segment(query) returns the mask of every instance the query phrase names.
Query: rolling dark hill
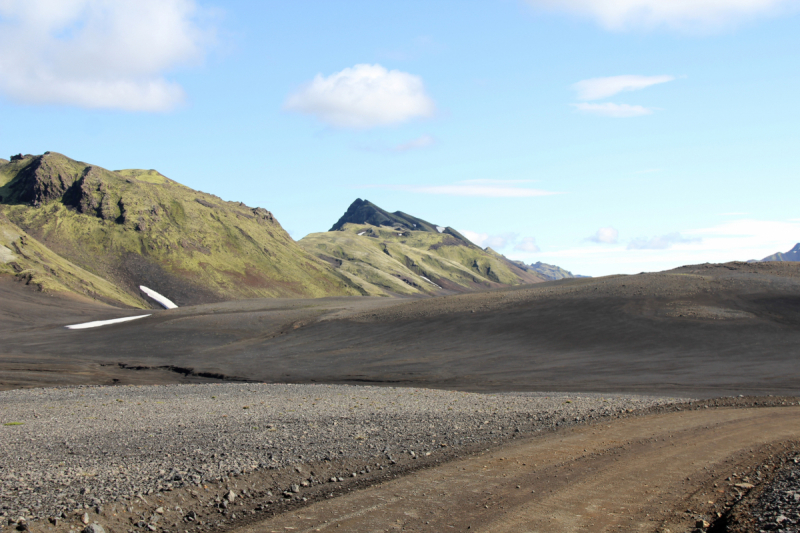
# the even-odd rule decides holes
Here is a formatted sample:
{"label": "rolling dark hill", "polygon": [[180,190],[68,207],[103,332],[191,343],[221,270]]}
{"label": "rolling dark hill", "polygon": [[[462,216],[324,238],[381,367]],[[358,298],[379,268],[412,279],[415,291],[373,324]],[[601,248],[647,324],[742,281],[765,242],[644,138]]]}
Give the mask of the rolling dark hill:
{"label": "rolling dark hill", "polygon": [[[632,392],[712,396],[738,394],[800,394],[800,367],[796,361],[800,340],[800,264],[792,262],[689,266],[661,273],[564,280],[473,293],[414,300],[379,298],[332,298],[316,300],[252,300],[211,304],[157,312],[147,319],[95,329],[70,332],[62,327],[76,318],[67,307],[44,309],[28,327],[0,325],[0,380],[5,387],[70,379],[104,381],[113,366],[121,383],[151,369],[171,370],[174,381],[205,376],[243,380],[293,382],[364,383],[492,391],[525,390]],[[91,318],[118,316],[99,306]],[[56,376],[52,371],[54,362],[73,365]]]}
{"label": "rolling dark hill", "polygon": [[[115,298],[119,304],[131,305],[131,297],[146,306],[137,287],[145,285],[161,293],[181,306],[233,299],[264,297],[311,297],[358,294],[329,264],[306,252],[294,242],[269,211],[235,202],[226,202],[215,196],[190,189],[152,170],[128,170],[112,171],[70,159],[60,154],[49,152],[40,156],[13,156],[9,162],[0,162],[0,212],[5,220],[67,263],[89,272],[128,294],[130,298]],[[41,262],[36,254],[27,254],[28,267],[41,278],[50,277],[62,290],[73,290],[73,285],[59,281],[61,271]]]}

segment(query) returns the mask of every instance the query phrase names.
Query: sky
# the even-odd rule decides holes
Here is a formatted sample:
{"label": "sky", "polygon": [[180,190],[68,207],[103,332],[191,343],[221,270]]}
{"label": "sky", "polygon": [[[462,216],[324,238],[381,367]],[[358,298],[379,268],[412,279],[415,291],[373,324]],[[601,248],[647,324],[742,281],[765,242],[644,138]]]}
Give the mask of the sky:
{"label": "sky", "polygon": [[475,242],[519,261],[553,263],[578,274],[594,276],[664,270],[687,264],[755,259],[792,248],[800,239],[800,67],[800,3],[795,0],[621,0],[370,1],[138,0],[0,0],[0,157],[53,151],[109,169],[152,168],[189,187],[270,210],[294,239],[329,229],[357,197],[458,230]]}

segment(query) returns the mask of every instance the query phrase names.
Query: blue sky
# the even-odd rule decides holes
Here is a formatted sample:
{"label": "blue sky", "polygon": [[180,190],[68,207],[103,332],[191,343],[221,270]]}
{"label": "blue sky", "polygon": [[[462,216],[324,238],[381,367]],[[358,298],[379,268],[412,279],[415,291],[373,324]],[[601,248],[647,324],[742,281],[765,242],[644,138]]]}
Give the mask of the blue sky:
{"label": "blue sky", "polygon": [[354,1],[0,0],[0,155],[53,151],[108,168],[153,168],[190,187],[271,210],[295,239],[329,228],[357,196],[456,229],[516,260],[550,262],[587,276],[660,270],[686,264],[760,258],[800,242],[800,125],[799,12],[795,0],[548,0],[359,2]]}

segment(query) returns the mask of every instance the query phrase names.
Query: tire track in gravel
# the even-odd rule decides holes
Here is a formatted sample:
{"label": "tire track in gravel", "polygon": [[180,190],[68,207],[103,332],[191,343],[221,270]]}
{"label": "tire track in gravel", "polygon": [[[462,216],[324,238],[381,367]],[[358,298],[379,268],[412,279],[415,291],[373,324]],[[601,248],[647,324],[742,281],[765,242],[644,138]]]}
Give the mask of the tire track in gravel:
{"label": "tire track in gravel", "polygon": [[[724,492],[739,492],[736,479],[725,480],[761,458],[756,448],[800,438],[800,406],[774,408],[708,409],[655,415],[576,428],[504,446],[481,454],[325,501],[235,530],[239,533],[339,531],[474,531],[487,532],[651,531],[664,530],[681,531],[694,526],[696,519],[712,519]],[[694,512],[683,512],[689,506]]]}

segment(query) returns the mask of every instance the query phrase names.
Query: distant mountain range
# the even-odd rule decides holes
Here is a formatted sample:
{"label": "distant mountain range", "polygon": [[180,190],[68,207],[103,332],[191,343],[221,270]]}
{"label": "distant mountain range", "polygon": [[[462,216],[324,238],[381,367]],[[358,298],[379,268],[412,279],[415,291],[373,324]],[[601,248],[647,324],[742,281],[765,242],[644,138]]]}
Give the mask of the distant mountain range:
{"label": "distant mountain range", "polygon": [[533,271],[539,274],[548,280],[555,280],[571,278],[586,278],[590,276],[575,275],[568,271],[560,267],[540,262],[538,262],[531,264],[526,264],[520,261],[513,261],[524,269]]}
{"label": "distant mountain range", "polygon": [[767,257],[761,260],[762,262],[773,261],[785,261],[796,262],[800,261],[800,243],[798,243],[789,251],[785,253],[778,252]]}
{"label": "distant mountain range", "polygon": [[20,155],[0,160],[0,275],[8,275],[41,290],[68,292],[115,305],[152,308],[154,301],[139,288],[144,284],[180,306],[235,299],[274,297],[317,297],[351,295],[437,295],[574,277],[571,273],[553,265],[516,263],[489,248],[481,249],[451,227],[440,226],[399,211],[391,213],[366,200],[356,199],[329,232],[311,234],[295,243],[267,209],[250,207],[188,188],[153,170],[135,169],[112,171],[52,152],[37,156]]}

